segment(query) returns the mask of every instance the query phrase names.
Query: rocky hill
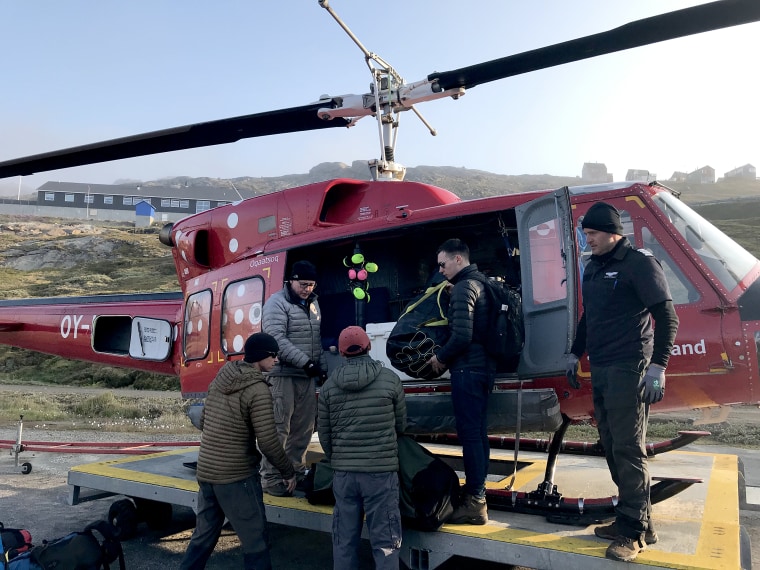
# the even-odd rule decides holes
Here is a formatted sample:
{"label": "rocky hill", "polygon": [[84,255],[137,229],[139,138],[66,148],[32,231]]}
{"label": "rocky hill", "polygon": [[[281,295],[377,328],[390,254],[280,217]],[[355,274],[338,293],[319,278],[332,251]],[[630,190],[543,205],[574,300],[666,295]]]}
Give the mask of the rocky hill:
{"label": "rocky hill", "polygon": [[[464,199],[470,199],[521,192],[580,185],[584,182],[579,177],[538,174],[504,175],[480,170],[446,166],[419,166],[407,168],[406,180],[425,183],[448,189]],[[264,194],[283,189],[336,178],[371,179],[366,161],[355,161],[350,165],[339,162],[326,162],[315,166],[308,173],[271,177],[241,177],[233,179],[176,177],[140,183],[144,186],[182,187],[193,186],[216,188],[223,187],[228,188],[231,182],[244,197]],[[760,197],[760,182],[734,179],[705,185],[663,182],[682,194],[682,199],[689,203],[734,199],[744,197]]]}

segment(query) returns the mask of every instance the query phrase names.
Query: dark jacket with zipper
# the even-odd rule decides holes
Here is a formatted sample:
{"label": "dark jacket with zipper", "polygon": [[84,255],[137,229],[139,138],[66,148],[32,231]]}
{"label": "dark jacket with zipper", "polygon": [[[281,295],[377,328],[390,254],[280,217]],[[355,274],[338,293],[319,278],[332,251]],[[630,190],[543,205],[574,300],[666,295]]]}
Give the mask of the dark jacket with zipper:
{"label": "dark jacket with zipper", "polygon": [[495,369],[495,364],[487,354],[481,340],[487,336],[489,302],[483,281],[488,278],[478,271],[477,264],[470,264],[458,272],[450,281],[453,285],[451,291],[447,316],[451,335],[448,340],[436,353],[436,357],[450,369]]}

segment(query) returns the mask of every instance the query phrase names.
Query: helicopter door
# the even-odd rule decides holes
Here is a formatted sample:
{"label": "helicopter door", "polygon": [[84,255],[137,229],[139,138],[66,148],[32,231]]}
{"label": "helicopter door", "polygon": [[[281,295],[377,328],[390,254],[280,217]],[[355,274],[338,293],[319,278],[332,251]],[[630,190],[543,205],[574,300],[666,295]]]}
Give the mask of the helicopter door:
{"label": "helicopter door", "polygon": [[569,191],[566,187],[516,208],[522,280],[522,297],[525,328],[525,343],[521,356],[518,372],[520,377],[532,377],[563,373],[565,369],[564,355],[570,349],[577,320],[576,259]]}
{"label": "helicopter door", "polygon": [[162,361],[168,358],[171,350],[172,342],[172,326],[168,321],[144,317],[135,317],[132,321],[129,351],[130,356],[137,359]]}

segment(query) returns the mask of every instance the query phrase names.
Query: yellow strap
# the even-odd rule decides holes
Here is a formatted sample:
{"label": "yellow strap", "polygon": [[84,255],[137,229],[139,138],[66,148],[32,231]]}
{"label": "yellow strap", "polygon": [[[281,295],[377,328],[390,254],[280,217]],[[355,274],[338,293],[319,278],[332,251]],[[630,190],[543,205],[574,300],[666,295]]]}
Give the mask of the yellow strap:
{"label": "yellow strap", "polygon": [[443,291],[449,283],[447,280],[443,280],[440,284],[432,287],[428,287],[422,297],[407,307],[399,319],[409,313],[425,300],[435,294],[439,311],[440,319],[433,318],[418,325],[417,328],[425,326],[444,326],[448,325],[448,320],[443,311],[440,298]]}
{"label": "yellow strap", "polygon": [[440,296],[442,291],[448,283],[445,279],[439,284],[433,287],[427,288],[423,296],[419,299],[410,305],[405,309],[404,314],[406,314],[410,312],[426,299],[433,295],[433,294],[437,294],[438,300],[439,310],[440,308]]}

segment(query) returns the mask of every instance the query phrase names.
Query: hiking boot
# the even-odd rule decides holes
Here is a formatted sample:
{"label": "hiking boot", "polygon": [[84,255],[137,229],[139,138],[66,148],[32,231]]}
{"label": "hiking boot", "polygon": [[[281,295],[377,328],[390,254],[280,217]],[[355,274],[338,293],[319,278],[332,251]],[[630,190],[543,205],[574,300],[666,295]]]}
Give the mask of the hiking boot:
{"label": "hiking boot", "polygon": [[607,549],[605,554],[607,558],[614,560],[628,562],[635,560],[640,552],[646,549],[646,545],[642,539],[633,539],[623,536],[617,536]]}
{"label": "hiking boot", "polygon": [[292,492],[289,492],[286,485],[282,481],[274,484],[263,487],[263,492],[273,496],[280,497],[289,497],[293,496]]}
{"label": "hiking boot", "polygon": [[[597,537],[608,540],[615,540],[620,534],[617,530],[616,524],[614,522],[608,525],[596,527],[594,532]],[[648,528],[644,536],[644,542],[648,545],[652,545],[658,542],[658,536],[650,520]]]}
{"label": "hiking boot", "polygon": [[450,517],[446,522],[450,524],[464,524],[483,525],[488,522],[487,507],[485,498],[477,498],[469,494],[465,494],[462,499],[462,503],[456,508]]}

